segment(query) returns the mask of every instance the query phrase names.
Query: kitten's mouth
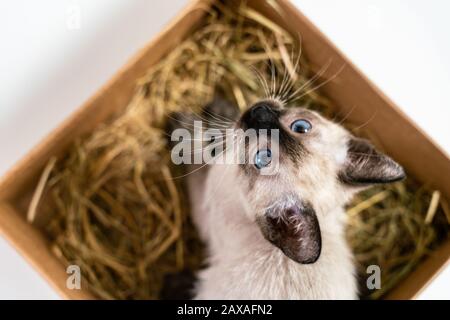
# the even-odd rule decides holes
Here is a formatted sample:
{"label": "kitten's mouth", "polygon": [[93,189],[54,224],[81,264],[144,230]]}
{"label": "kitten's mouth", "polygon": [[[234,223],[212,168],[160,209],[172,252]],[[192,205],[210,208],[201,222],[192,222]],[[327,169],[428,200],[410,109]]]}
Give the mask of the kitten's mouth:
{"label": "kitten's mouth", "polygon": [[267,210],[263,217],[258,218],[258,224],[264,237],[270,242],[279,248],[286,256],[295,261],[302,264],[309,264],[314,263],[319,259],[321,252],[321,235],[319,223],[314,210],[308,203],[301,203],[297,204],[291,204],[287,206],[275,207]]}

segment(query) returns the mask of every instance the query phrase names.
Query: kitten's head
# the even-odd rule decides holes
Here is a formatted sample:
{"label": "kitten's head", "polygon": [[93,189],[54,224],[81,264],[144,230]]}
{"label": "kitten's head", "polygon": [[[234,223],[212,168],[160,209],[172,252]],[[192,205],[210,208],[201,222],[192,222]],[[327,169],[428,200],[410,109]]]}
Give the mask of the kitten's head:
{"label": "kitten's head", "polygon": [[[341,126],[326,119],[315,112],[301,108],[283,108],[277,101],[268,100],[257,103],[242,114],[236,124],[237,129],[256,131],[257,139],[250,140],[245,150],[249,160],[237,165],[238,180],[249,209],[251,217],[259,226],[264,237],[284,252],[289,258],[300,263],[313,263],[319,258],[321,250],[321,234],[319,221],[335,208],[341,207],[348,202],[353,194],[365,187],[374,184],[394,182],[403,179],[405,175],[403,168],[389,157],[379,152],[367,141],[355,137]],[[267,135],[258,134],[262,128],[267,130]]]}

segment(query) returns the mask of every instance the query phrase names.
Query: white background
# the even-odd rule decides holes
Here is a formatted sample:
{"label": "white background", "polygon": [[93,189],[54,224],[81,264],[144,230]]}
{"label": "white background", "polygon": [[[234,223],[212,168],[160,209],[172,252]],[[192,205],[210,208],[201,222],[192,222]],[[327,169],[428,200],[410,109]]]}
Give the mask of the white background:
{"label": "white background", "polygon": [[[0,175],[111,77],[137,50],[148,42],[188,1],[180,0],[151,1],[147,0],[10,0],[0,2]],[[447,124],[450,118],[450,1],[442,0],[295,0],[295,4],[360,68],[413,119],[450,154],[450,130]],[[57,295],[23,259],[0,236],[0,299],[59,299]],[[423,294],[422,298],[450,299],[450,268],[446,269]]]}

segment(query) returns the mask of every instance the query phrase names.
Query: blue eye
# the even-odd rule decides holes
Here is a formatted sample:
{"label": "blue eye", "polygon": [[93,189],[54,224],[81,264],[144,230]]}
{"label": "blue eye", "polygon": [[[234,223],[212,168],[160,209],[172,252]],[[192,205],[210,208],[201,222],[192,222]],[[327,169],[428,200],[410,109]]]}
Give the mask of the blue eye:
{"label": "blue eye", "polygon": [[308,120],[304,119],[294,121],[291,125],[291,130],[298,133],[305,133],[309,132],[312,128],[312,125]]}
{"label": "blue eye", "polygon": [[272,160],[272,156],[271,151],[270,149],[264,149],[257,151],[257,152],[255,156],[255,164],[256,168],[261,169],[264,167],[266,167],[270,164]]}

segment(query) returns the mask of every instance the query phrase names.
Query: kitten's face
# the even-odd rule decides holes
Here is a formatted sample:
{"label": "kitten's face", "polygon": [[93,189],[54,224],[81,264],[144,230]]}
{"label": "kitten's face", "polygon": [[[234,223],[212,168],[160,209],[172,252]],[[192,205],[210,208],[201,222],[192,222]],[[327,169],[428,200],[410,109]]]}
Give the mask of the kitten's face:
{"label": "kitten's face", "polygon": [[404,177],[404,170],[390,158],[376,151],[369,142],[354,137],[342,127],[324,118],[312,111],[301,108],[284,109],[275,101],[268,100],[257,103],[244,113],[237,122],[237,128],[242,130],[253,129],[257,131],[261,129],[276,130],[278,134],[278,139],[270,139],[270,134],[265,144],[260,141],[266,138],[260,134],[257,139],[250,142],[246,150],[250,160],[239,166],[239,181],[249,205],[251,218],[258,224],[265,238],[281,249],[290,258],[300,263],[313,263],[319,258],[321,250],[321,236],[319,220],[335,208],[343,206],[350,198],[353,193],[365,186],[375,183],[385,183],[399,180]]}

